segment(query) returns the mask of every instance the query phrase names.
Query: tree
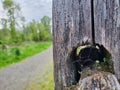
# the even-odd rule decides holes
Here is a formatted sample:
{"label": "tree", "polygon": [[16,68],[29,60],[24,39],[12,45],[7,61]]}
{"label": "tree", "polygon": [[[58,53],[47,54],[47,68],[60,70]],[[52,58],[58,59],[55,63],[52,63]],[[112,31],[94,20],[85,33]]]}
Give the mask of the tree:
{"label": "tree", "polygon": [[51,33],[51,28],[50,24],[51,20],[48,16],[44,16],[41,20],[41,22],[44,26],[46,31],[49,33]]}
{"label": "tree", "polygon": [[15,19],[17,19],[19,15],[18,16],[18,12],[20,12],[20,8],[19,4],[17,4],[12,0],[4,0],[2,1],[3,7],[4,8],[6,12],[8,17],[7,16],[8,20],[6,21],[8,21],[11,33],[11,38],[14,39],[16,38],[16,28],[17,20]]}
{"label": "tree", "polygon": [[[52,34],[51,34],[50,18],[49,17],[46,17],[46,16],[41,19],[41,22],[38,22],[34,20],[32,22],[28,23],[28,25],[26,26],[26,28],[24,28],[24,32],[28,32],[26,33],[27,34],[27,38],[29,36],[32,38],[32,40],[34,40],[34,41],[39,41],[40,39],[41,41],[52,40]],[[29,35],[27,33],[29,33]],[[30,36],[31,35],[31,36]]]}
{"label": "tree", "polygon": [[35,41],[38,41],[39,40],[38,33],[37,22],[33,20],[33,21],[29,23],[28,27],[32,35],[32,39]]}
{"label": "tree", "polygon": [[1,31],[2,35],[1,33],[1,39],[4,40],[5,40],[5,36],[4,38],[5,35],[7,38],[8,34],[7,21],[7,19],[3,18],[1,18],[0,23],[1,21],[2,29],[2,33]]}

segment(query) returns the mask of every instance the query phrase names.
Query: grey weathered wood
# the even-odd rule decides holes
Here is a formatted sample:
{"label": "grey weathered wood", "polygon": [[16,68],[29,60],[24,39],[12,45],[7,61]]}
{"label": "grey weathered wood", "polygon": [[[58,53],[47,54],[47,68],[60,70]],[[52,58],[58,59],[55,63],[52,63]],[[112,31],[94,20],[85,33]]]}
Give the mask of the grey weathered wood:
{"label": "grey weathered wood", "polygon": [[94,7],[95,19],[94,17],[95,21],[95,37],[96,43],[103,44],[108,50],[111,53],[112,57],[113,62],[114,60],[114,65],[115,73],[118,79],[120,79],[120,0],[94,0]]}
{"label": "grey weathered wood", "polygon": [[77,45],[82,43],[82,40],[88,38],[91,43],[91,17],[90,10],[91,12],[90,0],[53,0],[53,33],[54,45],[53,43],[54,51],[54,60],[55,84],[55,90],[64,90],[64,87],[69,86],[70,86],[76,83],[75,73],[75,69],[73,64],[69,63],[70,60],[69,59],[70,56],[69,55],[72,50],[72,48],[76,47]]}
{"label": "grey weathered wood", "polygon": [[[81,90],[120,90],[120,86],[118,81],[116,77],[112,74],[104,72],[97,72],[92,75],[82,79],[80,81],[77,88],[81,88],[79,89]],[[78,89],[76,89],[76,90],[80,90]]]}
{"label": "grey weathered wood", "polygon": [[[83,40],[87,38],[91,43],[92,41],[91,18],[91,0],[53,0],[53,40],[54,40],[53,44],[54,50],[53,48],[54,60],[54,69],[55,75],[54,73],[55,81],[55,90],[65,90],[65,87],[70,86],[76,83],[76,73],[75,75],[76,70],[74,64],[71,63],[70,54],[70,53],[75,46],[76,48],[79,43],[81,45]],[[94,13],[95,19],[94,17],[95,23],[95,39],[96,43],[98,43],[104,45],[108,50],[111,54],[114,62],[115,73],[118,79],[120,79],[120,33],[120,0],[94,0]]]}
{"label": "grey weathered wood", "polygon": [[116,77],[114,77],[116,76],[112,74],[107,72],[100,72],[96,71],[98,72],[92,73],[92,75],[82,78],[81,79],[77,85],[74,85],[66,89],[67,90],[120,90],[120,85]]}

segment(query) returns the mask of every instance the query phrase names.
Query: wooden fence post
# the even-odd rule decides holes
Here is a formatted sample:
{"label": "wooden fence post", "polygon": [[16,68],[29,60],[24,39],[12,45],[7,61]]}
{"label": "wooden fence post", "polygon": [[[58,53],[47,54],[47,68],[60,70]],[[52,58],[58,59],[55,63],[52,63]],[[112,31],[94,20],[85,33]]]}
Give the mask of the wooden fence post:
{"label": "wooden fence post", "polygon": [[112,60],[114,61],[114,65],[115,73],[118,79],[120,79],[120,0],[93,0],[95,1],[94,3],[95,19],[94,17],[95,23],[95,37],[96,43],[97,43],[101,44],[105,46],[111,54],[112,56]]}
{"label": "wooden fence post", "polygon": [[[72,62],[74,58],[74,56],[72,56],[73,58],[71,58],[71,53],[73,49],[77,47],[79,44],[79,46],[83,45],[86,41],[90,43],[94,42],[93,41],[92,34],[92,26],[91,8],[91,0],[53,0],[53,48],[54,68],[55,86],[55,90],[67,90],[64,88],[69,87],[78,83],[78,77],[76,73],[76,66]],[[120,12],[119,11],[120,9],[119,4],[120,6],[119,0],[94,0],[94,17],[95,39],[96,43],[98,43],[103,45],[108,49],[112,56],[112,58],[114,62],[115,73],[117,76],[119,80],[120,77],[120,46],[120,23],[119,16]]]}

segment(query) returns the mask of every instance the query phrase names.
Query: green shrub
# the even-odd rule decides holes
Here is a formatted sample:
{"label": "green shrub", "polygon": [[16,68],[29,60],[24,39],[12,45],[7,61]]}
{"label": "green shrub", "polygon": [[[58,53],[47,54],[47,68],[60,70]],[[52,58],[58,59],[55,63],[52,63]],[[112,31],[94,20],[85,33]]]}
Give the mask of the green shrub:
{"label": "green shrub", "polygon": [[21,54],[20,50],[17,48],[15,51],[15,55],[18,56],[22,55]]}
{"label": "green shrub", "polygon": [[0,44],[2,44],[2,40],[0,40]]}

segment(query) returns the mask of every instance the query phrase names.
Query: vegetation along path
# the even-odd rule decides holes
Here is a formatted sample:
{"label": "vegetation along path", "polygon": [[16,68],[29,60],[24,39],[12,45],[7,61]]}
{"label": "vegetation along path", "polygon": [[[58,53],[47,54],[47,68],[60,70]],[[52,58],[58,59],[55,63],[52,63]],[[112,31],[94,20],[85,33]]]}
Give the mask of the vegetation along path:
{"label": "vegetation along path", "polygon": [[[45,51],[30,58],[29,59],[15,65],[9,67],[5,69],[0,70],[0,90],[27,90],[27,89],[29,85],[34,79],[37,76],[43,73],[46,68],[47,70],[48,65],[51,64],[52,64],[52,47],[50,48],[49,49]],[[32,90],[36,90],[34,89],[29,89]]]}

